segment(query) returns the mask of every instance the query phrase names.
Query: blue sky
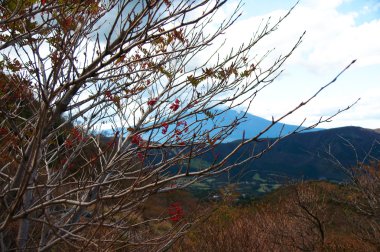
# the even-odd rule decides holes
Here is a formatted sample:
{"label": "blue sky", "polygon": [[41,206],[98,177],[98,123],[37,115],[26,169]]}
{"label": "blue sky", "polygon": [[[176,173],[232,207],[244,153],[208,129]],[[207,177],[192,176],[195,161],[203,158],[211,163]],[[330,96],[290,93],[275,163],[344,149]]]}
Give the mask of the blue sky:
{"label": "blue sky", "polygon": [[[361,99],[353,108],[337,117],[330,123],[321,125],[326,128],[345,126],[359,126],[367,128],[380,128],[380,1],[370,0],[301,0],[289,18],[283,22],[279,29],[260,45],[257,50],[264,52],[269,49],[276,48],[273,57],[281,53],[285,53],[291,48],[303,31],[307,32],[303,42],[284,67],[285,71],[281,77],[258,96],[249,112],[265,118],[277,117],[306,99],[322,86],[331,80],[347,65],[354,59],[358,59],[356,63],[334,84],[309,105],[285,120],[284,123],[299,124],[305,117],[310,124],[322,116],[331,115],[339,109],[345,108],[359,98]],[[293,6],[296,1],[278,0],[265,1],[261,0],[245,0],[242,17],[238,21],[226,34],[228,41],[227,46],[236,46],[243,41],[247,41],[255,30],[262,19],[270,16],[275,19],[285,14],[287,10]],[[228,16],[238,1],[231,1],[222,11],[222,15]]]}

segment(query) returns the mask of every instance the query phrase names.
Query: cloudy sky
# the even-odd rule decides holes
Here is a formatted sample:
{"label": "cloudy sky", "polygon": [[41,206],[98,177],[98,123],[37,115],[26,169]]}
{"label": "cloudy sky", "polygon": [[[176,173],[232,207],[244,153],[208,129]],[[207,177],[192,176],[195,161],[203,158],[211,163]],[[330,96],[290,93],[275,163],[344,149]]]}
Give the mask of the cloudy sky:
{"label": "cloudy sky", "polygon": [[[280,115],[305,100],[322,86],[330,81],[346,66],[354,59],[358,59],[356,63],[335,83],[304,109],[287,118],[284,122],[294,124],[300,123],[306,116],[308,122],[312,122],[323,116],[327,116],[353,103],[359,98],[361,99],[353,108],[337,117],[330,123],[321,126],[327,128],[345,126],[359,126],[369,128],[380,128],[380,0],[301,0],[290,16],[280,25],[279,29],[260,45],[259,49],[264,50],[276,48],[275,53],[286,53],[294,44],[303,31],[307,31],[303,42],[285,66],[285,73],[275,82],[258,96],[250,111],[253,114],[266,118],[276,117]],[[292,0],[245,0],[243,15],[225,36],[229,39],[228,45],[234,45],[249,39],[262,19],[271,16],[275,19],[285,14],[296,2]],[[232,2],[222,10],[220,18],[227,14],[237,2]]]}

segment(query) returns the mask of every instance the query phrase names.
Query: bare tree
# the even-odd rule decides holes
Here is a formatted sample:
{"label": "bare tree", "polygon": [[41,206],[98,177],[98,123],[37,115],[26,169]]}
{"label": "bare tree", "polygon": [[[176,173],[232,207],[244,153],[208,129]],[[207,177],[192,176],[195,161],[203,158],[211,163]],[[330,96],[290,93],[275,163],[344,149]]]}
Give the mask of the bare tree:
{"label": "bare tree", "polygon": [[196,227],[191,236],[186,236],[172,247],[174,251],[232,251],[236,250],[243,251],[318,251],[331,248],[325,245],[326,235],[325,226],[329,220],[335,218],[327,214],[326,194],[321,190],[321,186],[315,183],[303,183],[289,185],[285,187],[280,191],[275,192],[267,198],[258,200],[251,205],[244,207],[232,207],[222,203],[216,211],[207,220]]}
{"label": "bare tree", "polygon": [[377,250],[380,249],[380,164],[377,158],[380,144],[377,140],[373,141],[371,148],[363,153],[363,150],[358,150],[348,139],[341,137],[341,138],[352,151],[352,155],[356,158],[356,165],[353,167],[348,167],[334,155],[333,150],[329,150],[328,154],[332,163],[346,173],[349,180],[348,186],[352,190],[351,195],[349,198],[340,199],[339,201],[351,207],[358,213],[359,217],[352,217],[348,218],[351,222],[356,231],[355,234],[360,239],[374,246]]}
{"label": "bare tree", "polygon": [[[273,82],[281,72],[281,68],[302,40],[303,34],[288,53],[267,64],[268,52],[259,57],[251,52],[254,46],[275,30],[290,12],[275,22],[265,21],[252,36],[251,40],[225,55],[219,55],[217,49],[211,53],[209,48],[240,16],[241,4],[234,13],[215,28],[211,29],[213,17],[226,2],[221,0],[140,1],[92,0],[85,1],[71,0],[63,2],[46,0],[36,1],[10,0],[2,4],[1,35],[1,85],[0,136],[1,144],[0,195],[1,199],[0,242],[2,250],[28,250],[48,251],[54,248],[69,249],[129,250],[150,249],[160,250],[169,247],[189,226],[182,218],[184,210],[177,204],[169,205],[170,211],[156,218],[144,219],[139,214],[139,207],[150,195],[184,187],[202,178],[224,172],[240,164],[228,165],[226,161],[243,146],[257,140],[276,123],[306,104],[337,79],[325,85],[311,97],[278,119],[273,119],[272,124],[254,138],[244,140],[225,157],[216,157],[211,165],[196,170],[192,165],[193,159],[211,151],[226,138],[243,119],[244,115],[232,122],[220,120],[225,112],[241,104],[250,104],[261,89]],[[166,232],[152,233],[152,225],[164,222],[172,223]],[[276,141],[265,150],[253,154],[241,163],[257,158],[272,147]],[[100,134],[105,127],[113,128],[112,137],[106,138]],[[316,124],[330,120],[336,114],[321,120]]]}

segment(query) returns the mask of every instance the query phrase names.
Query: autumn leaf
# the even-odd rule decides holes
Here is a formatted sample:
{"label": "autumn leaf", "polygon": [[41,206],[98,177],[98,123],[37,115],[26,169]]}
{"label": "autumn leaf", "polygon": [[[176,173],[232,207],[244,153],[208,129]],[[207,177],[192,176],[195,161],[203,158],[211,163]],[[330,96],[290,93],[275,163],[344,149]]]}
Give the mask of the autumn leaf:
{"label": "autumn leaf", "polygon": [[187,79],[195,88],[200,82],[200,80],[195,77],[192,75],[191,75],[187,77]]}
{"label": "autumn leaf", "polygon": [[208,132],[206,136],[208,143],[211,144],[209,145],[213,147],[214,146],[216,141],[217,141],[217,138],[212,139],[212,137],[211,139],[209,135]]}
{"label": "autumn leaf", "polygon": [[119,57],[115,62],[116,66],[117,65],[123,62],[125,58],[125,55],[123,55]]}
{"label": "autumn leaf", "polygon": [[214,114],[213,114],[209,111],[206,110],[202,112],[204,113],[204,114],[211,119],[214,119],[215,118]]}
{"label": "autumn leaf", "polygon": [[158,68],[159,72],[165,75],[165,77],[166,75],[168,79],[172,78],[172,74],[166,70],[162,67],[162,66]]}

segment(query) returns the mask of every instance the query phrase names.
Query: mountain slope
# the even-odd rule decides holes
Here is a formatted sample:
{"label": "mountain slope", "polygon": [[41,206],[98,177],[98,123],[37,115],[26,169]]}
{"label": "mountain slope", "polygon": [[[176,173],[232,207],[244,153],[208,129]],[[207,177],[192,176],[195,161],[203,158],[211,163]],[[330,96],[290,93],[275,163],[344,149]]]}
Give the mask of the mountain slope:
{"label": "mountain slope", "polygon": [[[262,173],[273,173],[287,177],[292,178],[318,179],[323,178],[340,181],[346,179],[343,170],[333,165],[333,158],[328,154],[329,152],[347,168],[353,167],[357,162],[363,161],[367,153],[372,149],[371,155],[377,158],[380,158],[380,134],[372,130],[356,127],[345,127],[293,135],[279,142],[273,149],[266,153],[260,158],[241,167],[246,170],[240,178],[241,180],[250,179],[253,170]],[[254,147],[256,153],[263,148],[274,139],[269,139],[266,141],[247,146],[231,159],[228,163],[233,163],[239,160],[239,156],[247,157]],[[240,142],[238,141],[219,145],[215,151],[222,157],[224,156]],[[209,162],[214,161],[210,155],[204,158]],[[236,170],[230,173],[235,174],[241,171]],[[379,142],[373,146],[375,141]]]}

